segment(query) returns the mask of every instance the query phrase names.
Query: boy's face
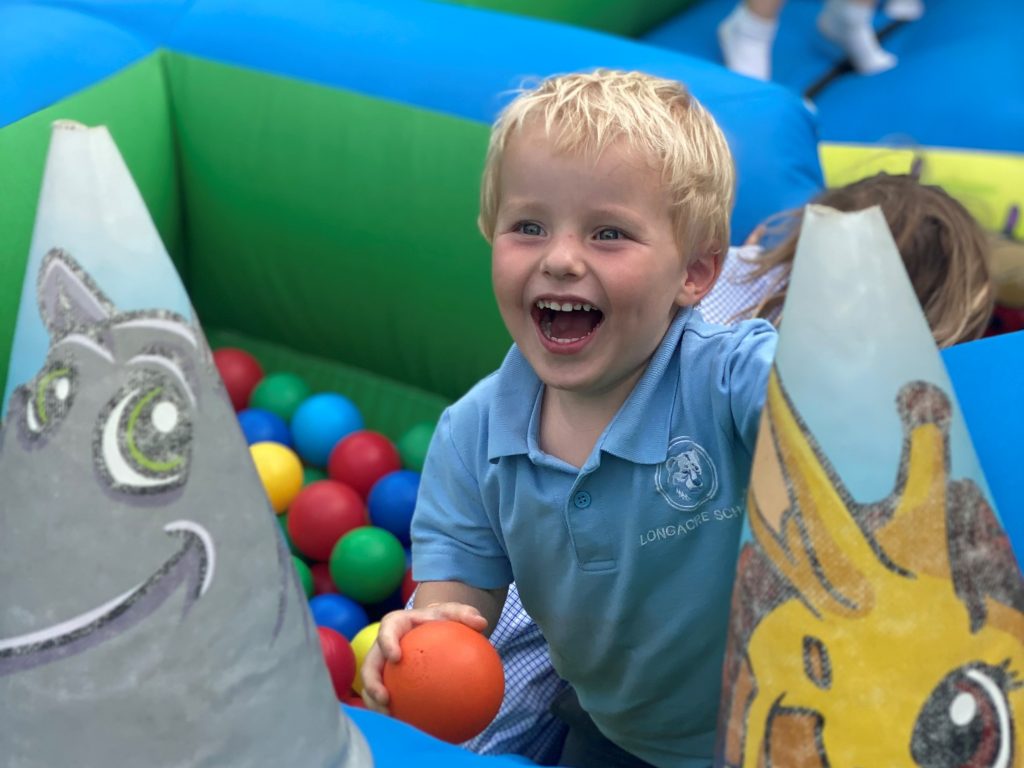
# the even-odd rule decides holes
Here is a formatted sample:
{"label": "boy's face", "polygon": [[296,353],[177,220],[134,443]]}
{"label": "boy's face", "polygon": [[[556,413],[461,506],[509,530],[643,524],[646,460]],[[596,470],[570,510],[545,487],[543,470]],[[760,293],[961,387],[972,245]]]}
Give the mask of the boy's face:
{"label": "boy's face", "polygon": [[658,173],[641,162],[624,143],[612,144],[595,163],[592,158],[558,152],[540,128],[528,126],[509,139],[501,165],[499,199],[492,249],[492,278],[499,309],[512,337],[546,385],[585,396],[603,397],[616,392],[624,397],[637,381],[680,306],[696,303],[716,276],[714,260],[700,259],[689,265],[676,240],[668,196]]}

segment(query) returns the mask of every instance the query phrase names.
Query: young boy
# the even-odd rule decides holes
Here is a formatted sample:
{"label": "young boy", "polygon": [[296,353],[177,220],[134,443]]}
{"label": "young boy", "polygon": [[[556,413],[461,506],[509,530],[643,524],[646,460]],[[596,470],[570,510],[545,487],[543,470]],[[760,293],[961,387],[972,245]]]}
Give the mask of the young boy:
{"label": "young boy", "polygon": [[416,624],[451,618],[481,631],[494,626],[513,578],[525,605],[548,639],[555,668],[573,687],[558,709],[570,726],[561,765],[707,766],[713,750],[724,643],[745,491],[776,335],[768,322],[752,321],[728,328],[705,324],[694,307],[714,284],[726,245],[734,182],[732,159],[717,124],[680,84],[637,73],[601,71],[552,78],[513,100],[494,125],[483,181],[480,227],[492,246],[492,278],[499,309],[515,343],[501,367],[443,414],[426,460],[413,526],[414,574],[419,583],[414,610],[388,613],[363,669],[369,706],[386,711],[388,695],[380,680],[384,660],[400,658],[399,639]]}

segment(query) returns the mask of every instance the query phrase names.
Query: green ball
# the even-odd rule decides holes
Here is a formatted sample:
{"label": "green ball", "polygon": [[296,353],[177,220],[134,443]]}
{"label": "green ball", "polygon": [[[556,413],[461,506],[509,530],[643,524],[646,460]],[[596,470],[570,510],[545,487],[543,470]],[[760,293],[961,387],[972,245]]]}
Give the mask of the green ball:
{"label": "green ball", "polygon": [[352,530],[340,538],[333,548],[329,561],[329,570],[333,581],[341,593],[361,603],[368,604],[380,602],[395,592],[402,582],[406,569],[405,552],[397,537],[380,527],[364,526]]}
{"label": "green ball", "polygon": [[310,396],[311,390],[308,384],[301,378],[295,374],[284,372],[279,372],[265,376],[252,391],[248,407],[266,410],[276,414],[288,422],[300,403]]}
{"label": "green ball", "polygon": [[425,457],[436,426],[434,422],[424,422],[415,425],[402,435],[396,445],[404,467],[417,472],[422,472]]}
{"label": "green ball", "polygon": [[314,589],[314,585],[313,576],[311,571],[307,564],[297,557],[293,556],[293,562],[297,571],[307,599],[312,597]]}
{"label": "green ball", "polygon": [[304,466],[303,471],[303,486],[322,480],[327,479],[328,475],[324,470],[310,466]]}

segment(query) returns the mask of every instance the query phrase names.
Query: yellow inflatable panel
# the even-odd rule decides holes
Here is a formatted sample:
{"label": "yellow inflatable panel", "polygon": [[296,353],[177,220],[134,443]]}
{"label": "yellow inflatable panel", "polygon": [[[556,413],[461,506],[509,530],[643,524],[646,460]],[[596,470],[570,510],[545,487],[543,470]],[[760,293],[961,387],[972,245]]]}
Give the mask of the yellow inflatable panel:
{"label": "yellow inflatable panel", "polygon": [[[916,160],[921,163],[921,182],[940,186],[963,203],[986,229],[1011,235],[1015,239],[1024,239],[1024,176],[1024,154],[1003,153],[928,147],[889,147],[877,145],[822,143],[818,149],[826,183],[829,187],[840,186],[883,171],[890,173],[909,173]],[[1011,222],[1011,213],[1016,205],[1018,212]]]}

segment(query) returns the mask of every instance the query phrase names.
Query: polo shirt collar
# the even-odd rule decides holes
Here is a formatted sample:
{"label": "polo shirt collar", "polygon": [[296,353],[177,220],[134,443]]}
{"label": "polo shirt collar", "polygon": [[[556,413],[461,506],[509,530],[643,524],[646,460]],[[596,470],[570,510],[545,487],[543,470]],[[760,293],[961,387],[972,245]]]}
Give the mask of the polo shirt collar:
{"label": "polo shirt collar", "polygon": [[[691,306],[678,312],[638,383],[599,440],[600,449],[628,461],[644,464],[656,464],[666,460],[678,381],[679,367],[676,354],[682,334],[694,311]],[[498,371],[497,385],[488,420],[488,458],[492,463],[501,457],[529,453],[528,438],[531,422],[541,391],[542,383],[517,346],[513,345]]]}

